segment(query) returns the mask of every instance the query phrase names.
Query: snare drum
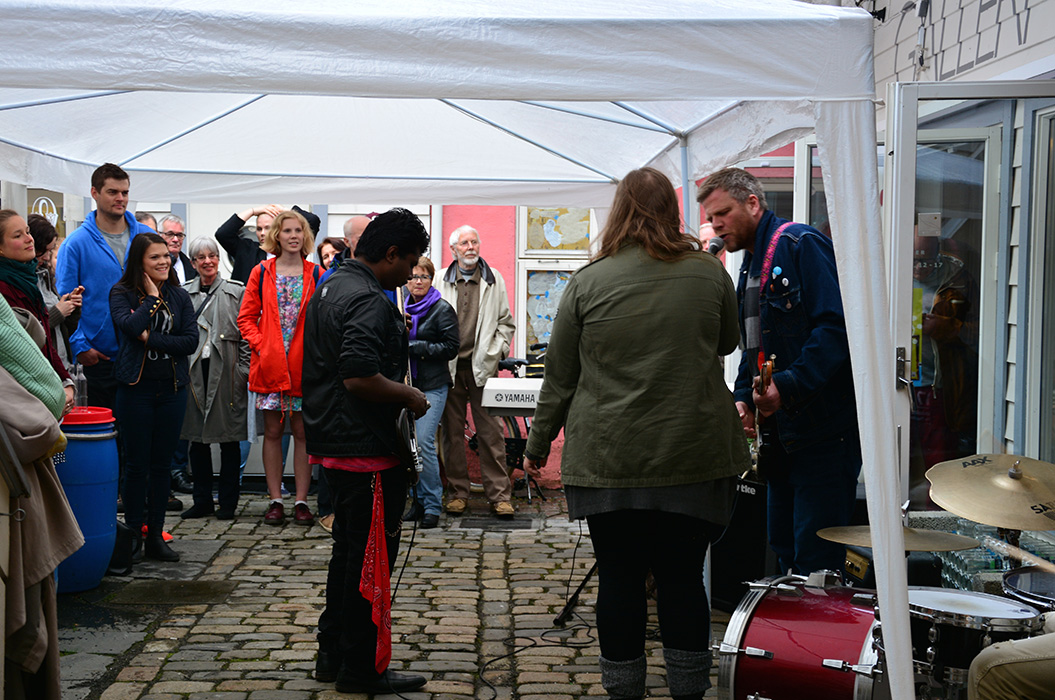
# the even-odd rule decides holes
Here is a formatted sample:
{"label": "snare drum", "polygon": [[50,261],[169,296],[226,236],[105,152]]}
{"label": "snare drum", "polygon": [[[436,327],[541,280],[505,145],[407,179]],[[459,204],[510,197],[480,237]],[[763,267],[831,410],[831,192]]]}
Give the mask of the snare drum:
{"label": "snare drum", "polygon": [[874,592],[837,585],[806,586],[804,576],[771,577],[754,583],[731,617],[719,654],[718,696],[724,700],[747,700],[751,698],[766,698],[770,700],[795,700],[806,697],[816,700],[870,700],[873,695],[872,672],[877,660],[871,633],[874,622]]}
{"label": "snare drum", "polygon": [[1008,596],[1025,604],[1036,607],[1045,611],[1055,611],[1055,573],[1030,566],[1025,566],[1006,572],[1003,577],[1003,589]]}
{"label": "snare drum", "polygon": [[922,587],[909,587],[910,621],[914,665],[916,673],[939,683],[955,686],[965,685],[970,664],[981,650],[995,642],[1029,637],[1041,631],[1042,621],[1039,611],[1032,607],[1000,597],[981,593],[951,589]]}

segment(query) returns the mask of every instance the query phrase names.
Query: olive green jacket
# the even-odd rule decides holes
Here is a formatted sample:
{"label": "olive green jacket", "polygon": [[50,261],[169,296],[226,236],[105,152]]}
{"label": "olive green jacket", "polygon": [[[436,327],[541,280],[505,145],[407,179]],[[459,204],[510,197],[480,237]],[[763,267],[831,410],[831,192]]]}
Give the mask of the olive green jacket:
{"label": "olive green jacket", "polygon": [[561,460],[562,480],[565,485],[605,488],[667,486],[702,482],[741,473],[750,466],[746,440],[731,394],[724,380],[720,357],[735,350],[739,339],[737,301],[730,277],[716,258],[701,252],[671,263],[655,260],[633,245],[578,270],[562,295],[545,362],[545,377],[526,449],[532,456],[545,456],[562,426],[566,437]]}

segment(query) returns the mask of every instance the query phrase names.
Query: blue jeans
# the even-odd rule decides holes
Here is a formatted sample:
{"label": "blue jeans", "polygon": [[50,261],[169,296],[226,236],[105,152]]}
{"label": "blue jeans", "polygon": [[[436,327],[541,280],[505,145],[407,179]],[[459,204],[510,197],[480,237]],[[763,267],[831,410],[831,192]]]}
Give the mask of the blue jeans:
{"label": "blue jeans", "polygon": [[174,390],[173,379],[159,380],[142,379],[137,385],[118,385],[115,408],[125,449],[125,474],[122,498],[125,510],[125,523],[137,534],[145,522],[151,531],[157,533],[163,529],[170,489],[172,456],[178,443],[187,403],[187,387]]}
{"label": "blue jeans", "polygon": [[439,465],[435,441],[437,429],[443,414],[448,390],[447,385],[440,388],[424,392],[432,407],[423,416],[415,421],[415,427],[422,466],[422,470],[416,490],[416,498],[422,505],[425,514],[439,515],[441,511],[442,485],[439,470]]}
{"label": "blue jeans", "polygon": [[791,453],[784,452],[777,440],[771,466],[767,466],[768,506],[768,531],[770,545],[776,554],[782,573],[792,568],[794,573],[803,575],[822,569],[841,571],[845,560],[845,545],[823,540],[815,534],[822,528],[849,525],[855,505],[857,480],[862,463],[859,439],[856,431],[850,431],[819,444]]}

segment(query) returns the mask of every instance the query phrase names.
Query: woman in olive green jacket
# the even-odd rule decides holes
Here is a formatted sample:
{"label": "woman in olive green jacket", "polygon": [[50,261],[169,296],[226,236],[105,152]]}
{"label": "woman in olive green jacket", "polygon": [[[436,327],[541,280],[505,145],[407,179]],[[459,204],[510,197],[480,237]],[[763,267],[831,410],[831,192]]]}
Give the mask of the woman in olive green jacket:
{"label": "woman in olive green jacket", "polygon": [[603,685],[612,698],[641,698],[645,691],[645,575],[651,570],[656,581],[667,678],[673,699],[699,699],[710,686],[709,611],[701,574],[708,541],[729,519],[735,475],[750,467],[747,445],[732,396],[723,379],[721,356],[734,351],[739,339],[736,294],[727,272],[715,257],[701,251],[697,240],[681,232],[677,197],[667,177],[652,168],[630,171],[619,185],[597,257],[573,276],[561,299],[546,358],[545,377],[528,441],[526,467],[533,471],[544,464],[551,442],[564,426],[566,437],[561,464],[570,517],[587,519],[600,575],[597,612]]}

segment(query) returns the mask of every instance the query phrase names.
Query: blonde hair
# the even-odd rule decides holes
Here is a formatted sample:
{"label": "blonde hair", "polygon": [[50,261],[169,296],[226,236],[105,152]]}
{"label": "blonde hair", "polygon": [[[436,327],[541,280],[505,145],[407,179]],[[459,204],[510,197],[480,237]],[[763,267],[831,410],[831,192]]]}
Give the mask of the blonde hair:
{"label": "blonde hair", "polygon": [[279,213],[271,222],[266,233],[261,247],[264,251],[279,256],[281,252],[281,247],[278,241],[278,235],[282,228],[282,223],[287,219],[294,218],[298,220],[301,225],[303,238],[300,253],[302,258],[306,258],[310,252],[314,251],[314,238],[311,227],[303,216],[296,211],[286,210]]}

